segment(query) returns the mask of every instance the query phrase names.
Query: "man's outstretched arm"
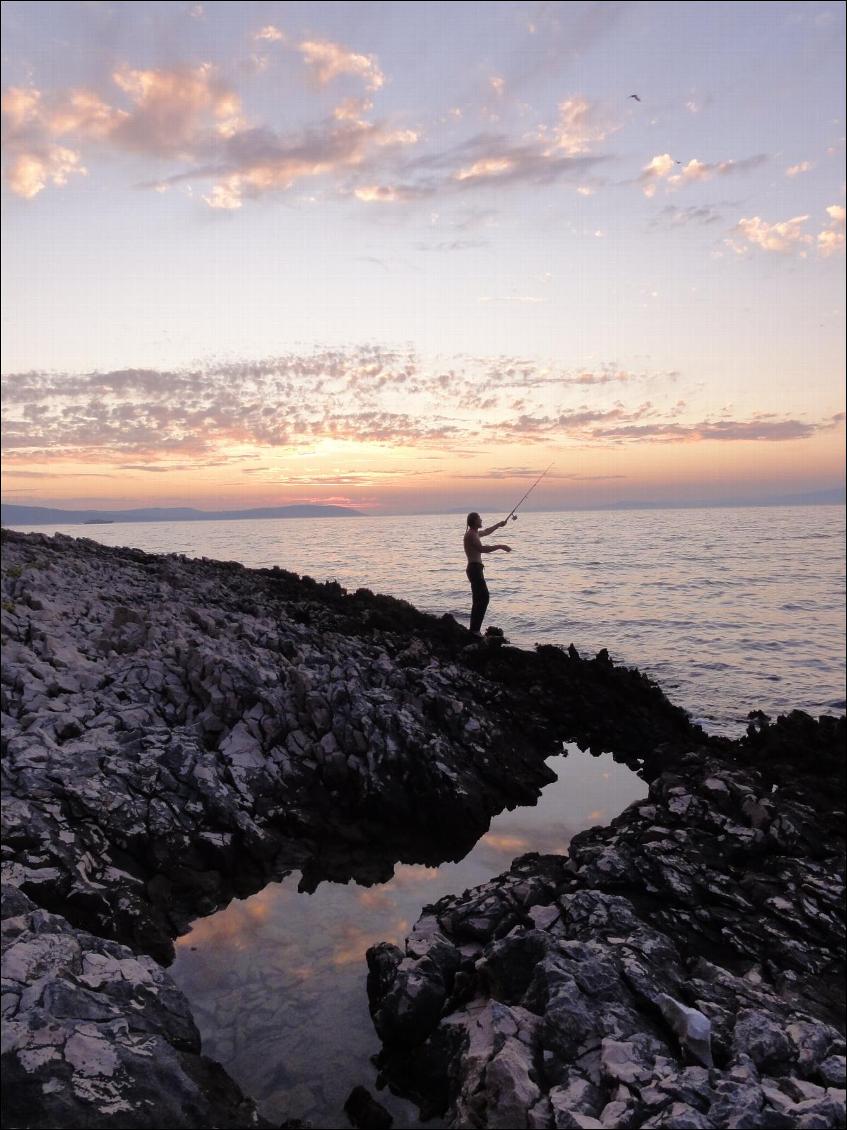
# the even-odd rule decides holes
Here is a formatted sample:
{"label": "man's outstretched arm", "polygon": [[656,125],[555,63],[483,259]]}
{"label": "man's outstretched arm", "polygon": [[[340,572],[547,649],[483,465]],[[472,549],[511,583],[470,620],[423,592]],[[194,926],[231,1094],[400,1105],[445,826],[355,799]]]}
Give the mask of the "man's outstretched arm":
{"label": "man's outstretched arm", "polygon": [[484,530],[478,530],[478,536],[481,537],[487,536],[499,529],[505,527],[506,523],[505,519]]}

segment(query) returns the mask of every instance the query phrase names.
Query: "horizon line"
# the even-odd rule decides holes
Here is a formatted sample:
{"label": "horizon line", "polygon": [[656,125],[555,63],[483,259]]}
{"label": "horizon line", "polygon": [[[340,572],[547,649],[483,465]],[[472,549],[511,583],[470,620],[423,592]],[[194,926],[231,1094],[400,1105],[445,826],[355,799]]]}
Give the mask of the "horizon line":
{"label": "horizon line", "polygon": [[[728,500],[662,501],[645,500],[621,501],[584,506],[563,506],[540,508],[528,508],[522,512],[536,514],[610,512],[645,510],[783,508],[847,505],[847,497],[842,489],[842,498],[822,499],[784,498]],[[461,514],[466,512],[466,507],[455,507],[418,510],[358,511],[354,505],[292,503],[271,507],[246,507],[240,511],[222,511],[228,514],[247,514],[255,510],[298,508],[312,506],[319,508],[331,507],[338,513],[330,515],[253,516],[252,521],[295,520],[299,518],[320,518],[343,517],[348,510],[350,517],[377,518],[406,517]],[[191,510],[199,514],[208,514],[210,518],[198,520],[241,521],[240,517],[215,518],[221,511],[205,510],[195,507],[132,507],[121,510],[103,510],[86,507],[64,511],[61,507],[2,502],[1,506],[51,510],[71,514],[84,512],[103,515],[157,510],[162,512]],[[72,524],[86,524],[82,522],[61,523],[52,519],[39,522],[15,522],[4,519],[3,526],[30,526]],[[134,524],[132,519],[115,519],[111,524]],[[163,518],[159,521],[190,521],[193,519]]]}

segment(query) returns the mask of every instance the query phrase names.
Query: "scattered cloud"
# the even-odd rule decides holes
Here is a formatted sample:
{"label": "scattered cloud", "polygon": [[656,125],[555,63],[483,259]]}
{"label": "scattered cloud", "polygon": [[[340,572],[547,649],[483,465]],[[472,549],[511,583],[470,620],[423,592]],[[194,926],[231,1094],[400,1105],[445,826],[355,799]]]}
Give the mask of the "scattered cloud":
{"label": "scattered cloud", "polygon": [[453,175],[456,180],[463,181],[475,178],[495,177],[511,171],[514,167],[514,162],[512,158],[504,156],[483,158],[466,167],[458,169]]}
{"label": "scattered cloud", "polygon": [[[55,478],[55,472],[49,471],[38,471],[18,469],[12,468],[2,470],[5,477],[26,478]],[[111,478],[118,477],[113,475],[104,473],[80,472],[74,471],[72,477],[84,477]]]}
{"label": "scattered cloud", "polygon": [[240,115],[240,98],[219,75],[211,64],[203,63],[196,67],[179,67],[166,70],[140,70],[125,68],[113,74],[114,81],[134,105],[129,113],[117,112],[109,133],[119,147],[164,157],[194,156],[208,147],[216,135],[225,138],[231,137],[245,124]]}
{"label": "scattered cloud", "polygon": [[652,197],[658,188],[656,182],[668,176],[677,163],[668,153],[653,157],[649,163],[643,168],[638,182],[642,185],[642,190],[646,196]]}
{"label": "scattered cloud", "polygon": [[370,98],[350,97],[341,102],[333,111],[333,116],[340,121],[352,121],[361,122],[364,116],[373,109],[373,102]]}
{"label": "scattered cloud", "polygon": [[637,182],[647,197],[654,196],[660,184],[664,182],[668,191],[672,191],[693,183],[708,181],[714,178],[748,172],[764,164],[769,159],[765,154],[759,154],[739,161],[729,160],[712,163],[702,162],[694,157],[685,164],[666,153],[653,157],[649,163],[643,168]]}
{"label": "scattered cloud", "polygon": [[737,254],[742,255],[748,252],[751,245],[766,251],[787,254],[797,253],[802,257],[806,257],[808,246],[815,244],[821,257],[829,257],[844,248],[844,232],[845,210],[843,206],[836,204],[825,208],[829,219],[827,226],[815,237],[803,228],[810,218],[808,214],[780,222],[768,223],[758,216],[740,219],[734,230],[740,238],[729,237],[725,242]]}
{"label": "scattered cloud", "polygon": [[818,253],[825,258],[835,254],[844,249],[845,243],[845,237],[843,232],[836,231],[832,229],[826,229],[818,234],[817,239]]}
{"label": "scattered cloud", "polygon": [[[745,419],[684,422],[685,405],[674,397],[663,403],[679,375],[673,372],[634,372],[609,363],[594,370],[568,369],[515,358],[464,358],[445,368],[435,362],[423,363],[411,349],[393,350],[374,346],[286,355],[252,361],[211,363],[201,368],[172,370],[133,369],[86,373],[16,373],[2,380],[6,421],[4,438],[7,466],[72,458],[150,474],[255,461],[261,448],[311,452],[324,440],[435,452],[462,450],[494,433],[502,443],[572,442],[578,445],[798,439],[817,433],[825,423],[762,415]],[[638,391],[647,381],[658,400],[638,400]],[[314,477],[300,472],[290,482],[314,483]],[[335,475],[363,475],[358,467],[335,471]]]}
{"label": "scattered cloud", "polygon": [[388,185],[361,185],[353,190],[354,197],[366,203],[393,203],[406,200],[414,199],[415,195],[414,190],[409,187],[396,187]]}
{"label": "scattered cloud", "polygon": [[[344,76],[360,79],[366,93],[344,97],[328,116],[286,133],[247,120],[239,93],[220,69],[207,62],[156,68],[116,67],[110,74],[108,91],[84,87],[46,92],[33,86],[9,88],[3,98],[8,183],[15,194],[30,199],[49,185],[63,186],[74,173],[85,174],[84,153],[118,150],[178,167],[139,186],[163,192],[180,185],[190,186],[196,199],[215,211],[237,211],[247,200],[274,192],[286,192],[304,180],[324,178],[335,192],[367,204],[400,204],[481,189],[568,182],[585,195],[594,191],[586,179],[609,156],[591,151],[618,127],[585,98],[573,97],[559,104],[556,121],[519,138],[493,133],[475,134],[446,149],[423,149],[426,139],[420,127],[373,117],[373,99],[386,82],[375,56],[360,54],[331,41],[311,39],[296,47],[322,87]],[[268,24],[254,37],[272,43],[280,30]],[[267,60],[259,59],[252,71],[263,68]]]}
{"label": "scattered cloud", "polygon": [[539,138],[548,144],[547,155],[562,152],[569,156],[580,156],[588,153],[599,143],[621,128],[622,123],[612,121],[607,112],[603,111],[596,103],[592,103],[583,97],[575,96],[560,103],[558,107],[558,119],[552,127],[539,129]]}
{"label": "scattered cloud", "polygon": [[676,228],[694,224],[701,225],[707,225],[720,221],[723,216],[713,207],[705,205],[682,208],[668,203],[652,219],[649,226],[655,228]]}
{"label": "scattered cloud", "polygon": [[[470,473],[455,474],[452,478],[482,480],[487,479],[502,480],[521,479],[535,481],[544,471],[544,467],[497,467]],[[574,472],[568,472],[552,469],[544,475],[544,479],[575,481],[599,481],[623,479],[629,477],[622,474],[591,475]]]}
{"label": "scattered cloud", "polygon": [[438,154],[425,155],[407,163],[407,173],[425,178],[420,182],[429,192],[460,191],[481,187],[498,187],[522,184],[551,184],[561,180],[581,183],[592,168],[606,158],[600,155],[565,156],[536,137],[516,144],[504,135],[483,134],[468,139],[452,149]]}
{"label": "scattered cloud", "polygon": [[821,231],[817,237],[817,246],[819,255],[823,257],[829,257],[843,250],[845,245],[845,209],[843,205],[835,204],[827,207],[826,211],[829,217],[828,227]]}
{"label": "scattered cloud", "polygon": [[468,239],[455,239],[430,243],[419,242],[415,245],[417,250],[424,251],[449,252],[470,250],[488,246],[488,241],[484,240]]}
{"label": "scattered cloud", "polygon": [[212,209],[227,210],[236,210],[242,207],[241,183],[239,178],[232,177],[214,186],[209,193],[202,196],[203,201]]}
{"label": "scattered cloud", "polygon": [[13,135],[18,133],[30,122],[37,119],[41,111],[41,92],[33,88],[25,88],[11,87],[2,95],[2,110],[7,128]]}
{"label": "scattered cloud", "polygon": [[259,41],[274,42],[285,42],[286,37],[282,31],[276,26],[270,24],[265,26],[256,33],[254,38]]}
{"label": "scattered cloud", "polygon": [[[790,253],[812,242],[812,236],[803,230],[803,226],[809,220],[809,215],[801,215],[785,221],[769,223],[758,216],[741,219],[736,226],[735,230],[747,243],[755,245],[766,251]],[[738,253],[743,253],[745,245],[729,239],[728,244]]]}
{"label": "scattered cloud", "polygon": [[356,53],[338,44],[325,40],[308,40],[299,44],[299,50],[308,66],[312,69],[320,86],[326,85],[338,77],[344,75],[354,76],[363,80],[367,89],[371,91],[379,90],[385,84],[385,77],[380,69],[375,56]]}
{"label": "scattered cloud", "polygon": [[708,420],[690,425],[674,423],[662,423],[638,425],[624,424],[593,429],[592,434],[596,440],[601,438],[618,442],[697,442],[716,441],[731,442],[742,441],[775,442],[809,438],[813,435],[832,426],[837,422],[835,418],[822,423],[809,423],[793,419],[780,420],[763,416],[757,416],[747,420]]}
{"label": "scattered cloud", "polygon": [[385,484],[394,480],[429,476],[439,473],[440,467],[425,470],[416,470],[404,468],[355,470],[337,470],[325,473],[303,474],[281,474],[277,469],[262,476],[264,482],[280,485],[309,486],[327,487],[332,486],[368,486],[376,483]]}
{"label": "scattered cloud", "polygon": [[[295,136],[280,136],[269,130],[251,129],[241,131],[228,140],[217,165],[174,175],[162,183],[169,185],[211,178],[216,182],[203,199],[211,207],[233,210],[241,207],[244,201],[274,191],[285,191],[306,178],[329,177],[340,181],[344,175],[378,165],[399,149],[417,143],[415,131],[394,129],[381,124],[332,118],[321,123],[318,127]],[[412,199],[415,193],[413,188],[385,186],[371,183],[353,187],[352,194],[366,202],[389,202],[402,199]]]}
{"label": "scattered cloud", "polygon": [[25,199],[31,199],[43,190],[49,184],[56,186],[64,186],[72,174],[86,175],[87,171],[80,163],[80,154],[65,147],[51,145],[41,149],[34,149],[19,153],[12,158],[7,171],[7,181],[12,192]]}
{"label": "scattered cloud", "polygon": [[174,472],[180,472],[204,468],[229,466],[253,457],[245,455],[237,455],[223,458],[193,460],[189,463],[166,461],[159,463],[119,463],[117,469],[150,473],[159,473],[168,474]]}
{"label": "scattered cloud", "polygon": [[113,104],[95,90],[80,88],[47,94],[35,88],[12,88],[3,96],[4,146],[9,158],[7,177],[12,192],[29,199],[49,184],[64,185],[70,173],[84,172],[79,151],[56,139],[72,139],[74,145],[98,144],[157,158],[196,159],[213,154],[217,145],[243,128],[238,95],[224,82],[210,63],[197,66],[148,70],[121,67],[111,74],[116,99],[123,98],[124,106]]}
{"label": "scattered cloud", "polygon": [[[9,185],[16,194],[30,199],[49,184],[63,185],[71,173],[85,173],[79,150],[55,143],[57,138],[71,137],[75,144],[95,143],[160,159],[173,159],[189,165],[189,170],[159,179],[146,185],[161,190],[185,181],[214,181],[210,189],[200,196],[210,208],[232,210],[240,207],[245,197],[276,189],[286,189],[302,178],[340,173],[418,141],[418,132],[364,121],[360,115],[370,107],[369,100],[348,100],[337,109],[336,116],[296,135],[280,136],[270,129],[252,128],[242,116],[240,98],[209,63],[197,66],[146,70],[123,67],[112,74],[116,100],[124,99],[124,106],[113,104],[92,90],[79,89],[47,95],[34,88],[11,88],[3,98]],[[312,54],[321,74],[358,56],[328,55]],[[369,85],[377,86],[375,72]]]}
{"label": "scattered cloud", "polygon": [[789,166],[786,170],[786,176],[790,177],[794,177],[807,172],[814,168],[814,163],[807,161],[802,161],[802,162]]}
{"label": "scattered cloud", "polygon": [[386,261],[376,256],[355,256],[356,261],[368,263],[378,266],[383,270],[390,273],[390,268]]}

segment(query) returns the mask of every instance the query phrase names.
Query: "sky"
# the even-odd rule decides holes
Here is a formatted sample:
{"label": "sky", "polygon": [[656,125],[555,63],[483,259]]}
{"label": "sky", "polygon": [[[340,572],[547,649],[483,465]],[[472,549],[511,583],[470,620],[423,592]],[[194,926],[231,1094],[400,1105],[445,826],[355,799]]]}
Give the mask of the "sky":
{"label": "sky", "polygon": [[465,508],[506,512],[545,467],[554,465],[532,499],[535,508],[766,498],[838,488],[844,476],[844,5],[830,2],[658,3],[40,3],[3,3],[2,361],[4,502],[68,507],[183,506],[228,509],[310,502],[350,505],[379,515]]}

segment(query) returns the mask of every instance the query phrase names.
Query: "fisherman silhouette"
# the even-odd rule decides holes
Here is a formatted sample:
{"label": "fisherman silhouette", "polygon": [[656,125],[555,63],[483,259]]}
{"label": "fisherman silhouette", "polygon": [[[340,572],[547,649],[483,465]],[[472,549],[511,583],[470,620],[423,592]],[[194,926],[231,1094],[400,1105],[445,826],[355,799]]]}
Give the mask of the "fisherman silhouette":
{"label": "fisherman silhouette", "polygon": [[470,512],[467,517],[467,527],[464,537],[464,548],[468,563],[465,571],[471,585],[472,595],[472,608],[470,622],[470,632],[479,637],[482,623],[489,602],[490,596],[484,576],[484,566],[482,562],[482,555],[500,550],[510,553],[512,548],[506,544],[483,545],[480,539],[507,525],[507,518],[486,529],[482,529],[482,521],[478,512]]}
{"label": "fisherman silhouette", "polygon": [[482,554],[500,550],[511,553],[511,547],[504,544],[483,546],[481,540],[495,531],[506,526],[509,521],[517,521],[517,511],[553,467],[552,462],[535,480],[519,501],[504,519],[488,528],[483,530],[481,516],[476,512],[470,512],[467,517],[467,527],[464,537],[464,549],[468,560],[466,574],[471,584],[473,601],[470,622],[470,630],[472,634],[479,636],[482,623],[490,598],[489,590],[485,581]]}

